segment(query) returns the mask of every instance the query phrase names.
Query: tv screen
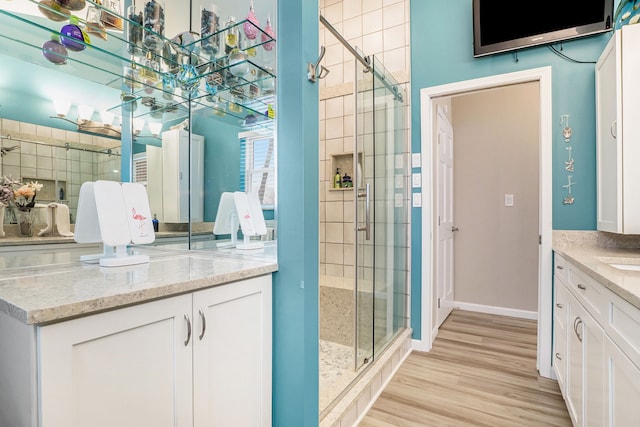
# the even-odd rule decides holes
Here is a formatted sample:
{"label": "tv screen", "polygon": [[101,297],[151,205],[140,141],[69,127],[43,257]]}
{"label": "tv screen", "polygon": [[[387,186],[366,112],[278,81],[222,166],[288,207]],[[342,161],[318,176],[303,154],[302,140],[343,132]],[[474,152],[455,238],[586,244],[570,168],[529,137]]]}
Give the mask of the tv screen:
{"label": "tv screen", "polygon": [[474,57],[477,57],[541,45],[601,33],[611,30],[613,26],[613,0],[587,0],[580,2],[564,0],[537,0],[533,2],[505,2],[498,0],[473,0],[473,23]]}

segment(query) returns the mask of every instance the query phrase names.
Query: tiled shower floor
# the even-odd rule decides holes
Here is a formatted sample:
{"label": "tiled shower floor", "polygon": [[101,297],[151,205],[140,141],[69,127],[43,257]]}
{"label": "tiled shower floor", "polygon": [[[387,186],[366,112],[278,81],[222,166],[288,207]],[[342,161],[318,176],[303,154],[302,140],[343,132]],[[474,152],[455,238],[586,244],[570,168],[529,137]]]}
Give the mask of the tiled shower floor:
{"label": "tiled shower floor", "polygon": [[353,347],[347,346],[324,340],[320,340],[319,371],[319,412],[321,413],[349,386],[364,367],[360,367],[357,372],[354,369],[353,354]]}

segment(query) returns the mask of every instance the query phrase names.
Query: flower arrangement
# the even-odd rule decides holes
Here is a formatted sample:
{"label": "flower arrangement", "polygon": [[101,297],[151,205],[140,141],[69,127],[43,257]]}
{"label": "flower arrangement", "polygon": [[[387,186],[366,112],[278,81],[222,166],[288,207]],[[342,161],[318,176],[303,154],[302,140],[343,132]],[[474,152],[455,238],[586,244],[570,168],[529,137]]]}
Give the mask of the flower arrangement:
{"label": "flower arrangement", "polygon": [[37,182],[32,181],[22,185],[14,191],[14,203],[18,210],[25,211],[30,211],[35,205],[35,199],[38,191],[42,189],[43,185]]}
{"label": "flower arrangement", "polygon": [[37,182],[32,181],[28,183],[23,183],[10,177],[3,176],[0,181],[0,201],[5,207],[13,204],[19,211],[30,211],[35,205],[35,199],[38,191],[42,189],[43,185]]}
{"label": "flower arrangement", "polygon": [[6,207],[13,201],[15,196],[14,192],[16,187],[20,185],[20,182],[10,177],[3,176],[0,181],[0,203]]}

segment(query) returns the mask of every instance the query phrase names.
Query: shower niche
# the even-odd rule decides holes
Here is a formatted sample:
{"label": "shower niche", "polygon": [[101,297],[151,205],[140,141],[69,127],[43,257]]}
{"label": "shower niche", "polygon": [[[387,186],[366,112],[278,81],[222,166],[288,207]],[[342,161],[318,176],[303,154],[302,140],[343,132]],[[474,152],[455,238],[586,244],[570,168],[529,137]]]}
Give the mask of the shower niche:
{"label": "shower niche", "polygon": [[356,180],[362,179],[362,170],[363,162],[362,164],[363,157],[361,151],[357,155],[357,168],[359,167],[358,171],[354,170],[354,152],[346,152],[344,153],[330,154],[331,162],[331,170],[332,176],[336,174],[336,170],[340,171],[341,181],[344,178],[345,174],[352,179],[353,186],[349,187],[339,187],[341,188],[330,187],[330,191],[342,191],[351,190],[355,187],[358,187]]}

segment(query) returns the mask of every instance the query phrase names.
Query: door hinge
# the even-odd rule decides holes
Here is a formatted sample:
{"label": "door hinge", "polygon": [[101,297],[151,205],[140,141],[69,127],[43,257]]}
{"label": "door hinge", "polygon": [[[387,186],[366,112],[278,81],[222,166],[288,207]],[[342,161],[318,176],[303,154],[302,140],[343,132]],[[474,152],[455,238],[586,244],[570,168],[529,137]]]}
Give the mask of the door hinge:
{"label": "door hinge", "polygon": [[538,242],[540,246],[542,242],[542,240],[541,235],[539,235],[539,237]]}
{"label": "door hinge", "polygon": [[440,302],[440,298],[438,298],[438,308],[442,307],[441,306]]}
{"label": "door hinge", "polygon": [[438,226],[440,226],[441,222],[441,218],[442,217],[438,216]]}

